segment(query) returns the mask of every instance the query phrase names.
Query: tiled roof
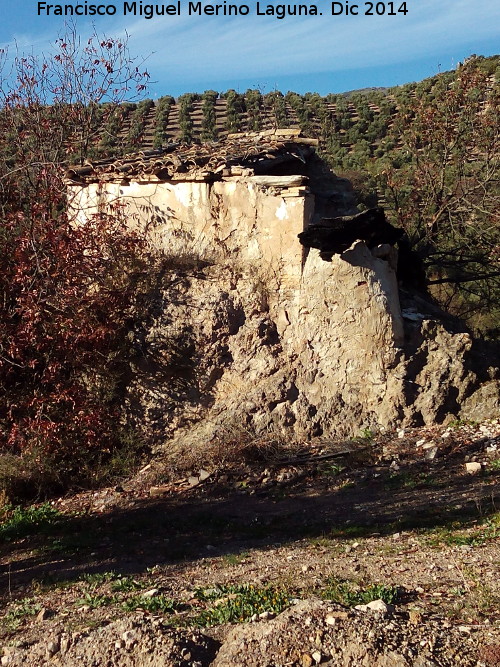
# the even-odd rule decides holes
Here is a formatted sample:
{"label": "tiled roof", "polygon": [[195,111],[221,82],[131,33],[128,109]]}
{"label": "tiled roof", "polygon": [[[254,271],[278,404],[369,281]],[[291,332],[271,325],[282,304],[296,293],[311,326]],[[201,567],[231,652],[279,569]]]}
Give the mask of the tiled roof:
{"label": "tiled roof", "polygon": [[225,141],[193,145],[173,144],[163,149],[146,151],[122,157],[89,162],[81,166],[72,166],[67,169],[66,174],[68,181],[75,183],[86,183],[107,180],[144,178],[150,180],[213,180],[224,176],[241,175],[266,174],[279,164],[296,160],[304,162],[317,144],[317,140],[300,137],[300,130],[293,129],[278,130],[229,135]]}

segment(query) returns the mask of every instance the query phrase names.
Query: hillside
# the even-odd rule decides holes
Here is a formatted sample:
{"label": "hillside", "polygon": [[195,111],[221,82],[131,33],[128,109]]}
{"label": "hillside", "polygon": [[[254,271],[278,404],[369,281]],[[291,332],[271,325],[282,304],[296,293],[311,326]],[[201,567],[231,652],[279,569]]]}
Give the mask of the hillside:
{"label": "hillside", "polygon": [[[124,103],[107,118],[107,107],[103,105],[96,123],[96,134],[93,144],[94,157],[157,148],[170,142],[183,141],[214,141],[224,138],[230,133],[293,127],[299,127],[305,135],[318,138],[327,154],[340,160],[340,166],[349,167],[349,162],[343,164],[342,160],[352,153],[359,152],[359,141],[368,142],[368,157],[380,157],[394,146],[386,140],[397,117],[411,99],[425,97],[432,101],[440,88],[453,80],[456,72],[447,72],[418,82],[392,88],[365,89],[323,96],[313,92],[302,95],[290,91],[285,94],[277,90],[263,95],[259,90],[248,90],[242,94],[234,90],[218,91],[209,90],[202,93],[185,93],[176,99],[167,94],[154,101],[149,99],[136,103]],[[479,60],[478,64],[490,77],[492,87],[500,77],[500,55]]]}

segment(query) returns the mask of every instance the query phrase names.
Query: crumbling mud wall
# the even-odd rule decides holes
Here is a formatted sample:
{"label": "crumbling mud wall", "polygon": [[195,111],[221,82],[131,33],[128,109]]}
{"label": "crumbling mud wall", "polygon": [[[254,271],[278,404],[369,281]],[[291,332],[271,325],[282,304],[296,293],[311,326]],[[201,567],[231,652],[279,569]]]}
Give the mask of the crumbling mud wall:
{"label": "crumbling mud wall", "polygon": [[489,418],[499,409],[499,376],[493,360],[477,352],[469,333],[451,333],[435,314],[431,314],[407,295],[402,309],[396,274],[397,254],[392,246],[383,244],[370,248],[362,241],[356,241],[344,252],[322,257],[320,250],[301,246],[297,236],[318,220],[318,212],[330,217],[355,213],[349,184],[341,179],[327,178],[316,161],[308,174],[255,174],[253,169],[232,166],[223,178],[185,173],[165,181],[143,175],[125,180],[117,178],[70,186],[69,192],[77,221],[83,223],[88,216],[118,202],[130,225],[140,229],[158,249],[173,260],[162,280],[150,320],[131,332],[137,354],[133,361],[126,403],[129,419],[139,426],[152,442],[161,445],[173,437],[184,437],[201,445],[227,430],[244,429],[250,433],[280,432],[288,438],[307,439],[318,435],[353,436],[366,427],[373,430],[446,421],[452,418]]}
{"label": "crumbling mud wall", "polygon": [[322,261],[316,249],[307,255],[299,283],[292,290],[288,281],[282,283],[278,272],[271,281],[263,281],[253,263],[241,266],[229,260],[171,276],[171,287],[164,290],[161,309],[143,333],[142,351],[136,359],[128,396],[129,416],[146,431],[151,440],[160,446],[173,437],[198,445],[240,431],[260,435],[271,432],[292,439],[306,440],[319,435],[353,437],[367,427],[374,431],[459,418],[489,418],[498,408],[498,371],[485,360],[480,374],[469,334],[449,332],[438,320],[418,312],[401,313],[395,272],[388,261],[378,258],[360,241],[342,257],[334,256],[331,262]]}

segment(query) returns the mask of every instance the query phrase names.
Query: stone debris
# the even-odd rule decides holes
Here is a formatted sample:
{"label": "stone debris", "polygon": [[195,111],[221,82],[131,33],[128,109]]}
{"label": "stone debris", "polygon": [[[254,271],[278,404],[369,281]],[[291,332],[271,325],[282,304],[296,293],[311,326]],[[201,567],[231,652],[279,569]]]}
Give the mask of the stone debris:
{"label": "stone debris", "polygon": [[155,486],[150,488],[149,491],[149,495],[152,497],[160,497],[166,494],[171,491],[171,485],[164,485],[160,486]]}
{"label": "stone debris", "polygon": [[378,599],[365,604],[356,605],[354,609],[364,612],[375,612],[385,616],[392,614],[394,610],[394,606],[386,604],[382,599]]}
{"label": "stone debris", "polygon": [[148,590],[141,593],[141,596],[147,598],[151,598],[159,594],[159,590],[158,588],[154,588],[149,590]]}
{"label": "stone debris", "polygon": [[[325,664],[331,667],[359,666],[364,665],[371,667],[407,667],[411,665],[443,667],[477,667],[480,647],[471,635],[471,642],[465,648],[462,633],[457,629],[447,627],[438,619],[419,619],[417,624],[406,615],[394,613],[389,621],[383,614],[370,614],[355,610],[347,613],[340,606],[335,610],[347,616],[339,616],[328,610],[332,605],[318,600],[302,600],[264,626],[255,624],[238,626],[231,630],[222,645],[213,663],[213,667],[261,667],[265,665],[303,665]],[[335,623],[321,622],[327,618],[334,619]],[[322,632],[311,632],[311,628],[322,628]]]}
{"label": "stone debris", "polygon": [[[4,646],[0,663],[6,667],[46,667],[57,664],[69,667],[163,667],[260,667],[266,665],[310,666],[324,664],[334,667],[366,665],[372,667],[407,667],[411,665],[445,667],[477,667],[479,656],[495,655],[495,634],[491,634],[486,651],[474,626],[453,626],[442,619],[427,617],[418,612],[408,613],[394,611],[388,621],[387,614],[345,609],[341,606],[315,599],[301,600],[275,618],[269,617],[262,623],[251,623],[234,626],[214,640],[209,630],[172,629],[161,618],[139,617],[123,619],[70,635],[66,633],[20,646]],[[494,667],[494,663],[485,662],[486,667]]]}

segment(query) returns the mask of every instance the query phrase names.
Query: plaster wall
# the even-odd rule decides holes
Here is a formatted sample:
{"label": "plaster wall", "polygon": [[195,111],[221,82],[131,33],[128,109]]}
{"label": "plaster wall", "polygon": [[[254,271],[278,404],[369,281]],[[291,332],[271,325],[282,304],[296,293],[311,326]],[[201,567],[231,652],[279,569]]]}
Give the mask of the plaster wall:
{"label": "plaster wall", "polygon": [[132,227],[144,231],[154,245],[169,254],[189,253],[208,258],[232,258],[241,263],[251,263],[264,280],[272,280],[276,273],[280,275],[280,285],[284,288],[294,289],[299,286],[305,252],[297,240],[297,236],[308,224],[314,210],[314,197],[310,195],[295,195],[291,192],[277,193],[254,182],[250,179],[230,179],[213,183],[199,182],[135,182],[125,183],[113,182],[70,187],[70,202],[77,222],[83,224],[87,218],[100,211],[106,211],[114,204],[121,202],[120,210]]}

